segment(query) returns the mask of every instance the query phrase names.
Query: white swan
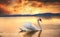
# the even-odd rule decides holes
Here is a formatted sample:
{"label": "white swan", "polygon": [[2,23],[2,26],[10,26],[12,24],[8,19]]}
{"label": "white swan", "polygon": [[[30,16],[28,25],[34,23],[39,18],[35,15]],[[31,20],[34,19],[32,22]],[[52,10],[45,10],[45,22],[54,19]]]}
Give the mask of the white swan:
{"label": "white swan", "polygon": [[[25,22],[23,26],[23,27],[20,28],[21,31],[19,32],[24,32],[29,31],[27,32],[32,31],[37,31],[42,30],[40,23],[41,23],[41,19],[37,19],[39,20],[37,21],[40,28],[38,29],[37,27],[33,26],[31,22]],[[39,21],[40,21],[40,22],[39,23]]]}

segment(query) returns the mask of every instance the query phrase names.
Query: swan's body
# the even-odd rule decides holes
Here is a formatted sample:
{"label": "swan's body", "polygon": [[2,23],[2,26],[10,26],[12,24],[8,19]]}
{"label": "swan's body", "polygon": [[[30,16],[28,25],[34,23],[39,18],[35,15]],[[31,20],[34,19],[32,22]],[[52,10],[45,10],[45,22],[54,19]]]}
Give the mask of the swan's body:
{"label": "swan's body", "polygon": [[42,29],[39,23],[39,19],[38,22],[38,23],[40,27],[39,30],[37,27],[33,26],[31,22],[25,22],[22,28],[20,28],[21,31],[19,32],[28,31],[37,31],[42,30]]}

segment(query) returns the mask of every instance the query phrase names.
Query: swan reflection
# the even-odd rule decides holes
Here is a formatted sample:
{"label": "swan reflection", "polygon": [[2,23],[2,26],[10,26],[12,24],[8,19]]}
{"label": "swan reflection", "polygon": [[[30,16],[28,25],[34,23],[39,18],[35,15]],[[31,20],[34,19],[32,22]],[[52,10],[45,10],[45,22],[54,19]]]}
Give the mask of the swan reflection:
{"label": "swan reflection", "polygon": [[[40,37],[42,31],[31,31],[31,32],[27,32],[23,35],[23,37],[33,37],[33,35],[35,35],[37,33],[38,36],[35,37]],[[37,32],[38,32],[38,33]]]}

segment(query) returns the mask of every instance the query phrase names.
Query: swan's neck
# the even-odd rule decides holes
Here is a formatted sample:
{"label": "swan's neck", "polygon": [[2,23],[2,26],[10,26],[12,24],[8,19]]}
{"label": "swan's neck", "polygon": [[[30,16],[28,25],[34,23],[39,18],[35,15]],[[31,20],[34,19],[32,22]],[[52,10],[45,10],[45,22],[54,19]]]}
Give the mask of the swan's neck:
{"label": "swan's neck", "polygon": [[38,21],[39,28],[42,30],[41,23],[41,21]]}

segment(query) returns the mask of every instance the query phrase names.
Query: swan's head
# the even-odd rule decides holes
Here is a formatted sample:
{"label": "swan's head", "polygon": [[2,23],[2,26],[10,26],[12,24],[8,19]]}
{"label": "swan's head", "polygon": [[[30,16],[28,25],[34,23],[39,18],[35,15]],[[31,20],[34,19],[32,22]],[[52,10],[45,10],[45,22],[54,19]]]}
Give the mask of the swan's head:
{"label": "swan's head", "polygon": [[42,21],[39,17],[38,21]]}

